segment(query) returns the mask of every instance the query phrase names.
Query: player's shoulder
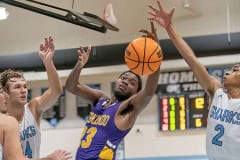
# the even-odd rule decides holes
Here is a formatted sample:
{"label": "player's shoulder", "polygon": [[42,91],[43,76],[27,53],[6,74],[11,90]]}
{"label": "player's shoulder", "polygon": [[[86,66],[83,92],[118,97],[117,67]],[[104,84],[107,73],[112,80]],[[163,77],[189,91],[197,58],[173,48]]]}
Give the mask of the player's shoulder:
{"label": "player's shoulder", "polygon": [[5,120],[7,121],[5,122],[8,122],[12,124],[18,124],[17,120],[13,117],[11,116],[6,116]]}
{"label": "player's shoulder", "polygon": [[5,129],[14,127],[18,126],[18,122],[17,121],[14,117],[5,115],[1,115],[0,118],[0,124],[2,127],[3,125]]}
{"label": "player's shoulder", "polygon": [[215,97],[219,95],[227,94],[225,90],[223,89],[225,88],[220,87],[222,88],[217,88],[214,93],[214,95]]}
{"label": "player's shoulder", "polygon": [[29,109],[34,116],[37,112],[37,110],[39,103],[39,99],[41,98],[38,97],[36,97],[32,99],[27,103],[26,103],[24,107],[26,108],[24,109]]}

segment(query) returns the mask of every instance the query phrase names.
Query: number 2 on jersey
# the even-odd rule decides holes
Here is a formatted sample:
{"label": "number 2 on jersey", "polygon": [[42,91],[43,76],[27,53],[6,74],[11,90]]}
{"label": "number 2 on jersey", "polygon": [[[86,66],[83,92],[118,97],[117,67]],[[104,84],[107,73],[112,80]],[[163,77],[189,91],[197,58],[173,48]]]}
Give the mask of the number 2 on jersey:
{"label": "number 2 on jersey", "polygon": [[222,146],[222,142],[223,141],[219,140],[224,134],[224,127],[221,125],[219,124],[215,126],[215,131],[218,131],[218,133],[214,136],[212,140],[212,144],[219,145],[217,146]]}
{"label": "number 2 on jersey", "polygon": [[91,143],[93,138],[95,135],[97,131],[97,128],[95,127],[87,128],[87,126],[85,126],[82,133],[82,138],[85,136],[85,139],[82,139],[81,141],[80,147],[84,148],[88,148],[89,147]]}

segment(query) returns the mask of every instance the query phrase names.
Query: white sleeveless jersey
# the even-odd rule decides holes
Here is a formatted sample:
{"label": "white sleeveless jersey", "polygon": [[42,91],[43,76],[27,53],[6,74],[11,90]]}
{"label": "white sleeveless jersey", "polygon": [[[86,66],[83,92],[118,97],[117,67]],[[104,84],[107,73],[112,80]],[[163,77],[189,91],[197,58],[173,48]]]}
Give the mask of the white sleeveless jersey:
{"label": "white sleeveless jersey", "polygon": [[1,143],[0,146],[0,160],[3,160],[3,148]]}
{"label": "white sleeveless jersey", "polygon": [[209,160],[240,160],[240,99],[229,99],[227,95],[222,88],[216,91],[209,111],[208,118],[207,132],[206,143],[206,147]]}
{"label": "white sleeveless jersey", "polygon": [[20,139],[24,155],[28,158],[39,158],[40,154],[41,135],[40,130],[29,108],[28,104],[27,103],[24,107],[25,109],[24,116],[22,121],[20,125]]}

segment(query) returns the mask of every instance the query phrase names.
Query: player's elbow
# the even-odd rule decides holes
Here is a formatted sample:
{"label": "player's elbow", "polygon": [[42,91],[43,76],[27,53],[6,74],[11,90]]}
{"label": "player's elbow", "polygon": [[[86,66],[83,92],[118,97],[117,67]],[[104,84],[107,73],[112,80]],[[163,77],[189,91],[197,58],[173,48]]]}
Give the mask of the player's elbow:
{"label": "player's elbow", "polygon": [[146,88],[144,89],[144,93],[146,97],[153,97],[156,91],[157,87],[152,87],[154,88]]}
{"label": "player's elbow", "polygon": [[60,87],[55,91],[57,96],[59,97],[63,92],[63,87]]}
{"label": "player's elbow", "polygon": [[54,97],[59,97],[63,92],[63,88],[61,87],[53,89],[51,89],[50,92]]}

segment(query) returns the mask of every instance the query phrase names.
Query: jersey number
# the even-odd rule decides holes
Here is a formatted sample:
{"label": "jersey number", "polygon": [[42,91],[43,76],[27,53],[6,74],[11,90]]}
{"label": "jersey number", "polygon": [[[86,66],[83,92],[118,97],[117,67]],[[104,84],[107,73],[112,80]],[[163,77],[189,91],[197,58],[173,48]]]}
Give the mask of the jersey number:
{"label": "jersey number", "polygon": [[80,144],[80,147],[84,148],[88,148],[89,147],[91,143],[93,138],[95,135],[97,131],[97,128],[95,127],[88,128],[85,126],[82,133],[82,138],[85,136],[85,139],[82,139]]}
{"label": "jersey number", "polygon": [[222,146],[222,141],[218,140],[224,135],[224,127],[221,125],[219,124],[215,126],[215,131],[218,131],[218,133],[214,136],[212,140],[212,144],[219,145],[217,146]]}
{"label": "jersey number", "polygon": [[25,157],[30,158],[32,158],[32,151],[30,145],[28,141],[26,141],[26,148],[24,149],[23,147]]}

